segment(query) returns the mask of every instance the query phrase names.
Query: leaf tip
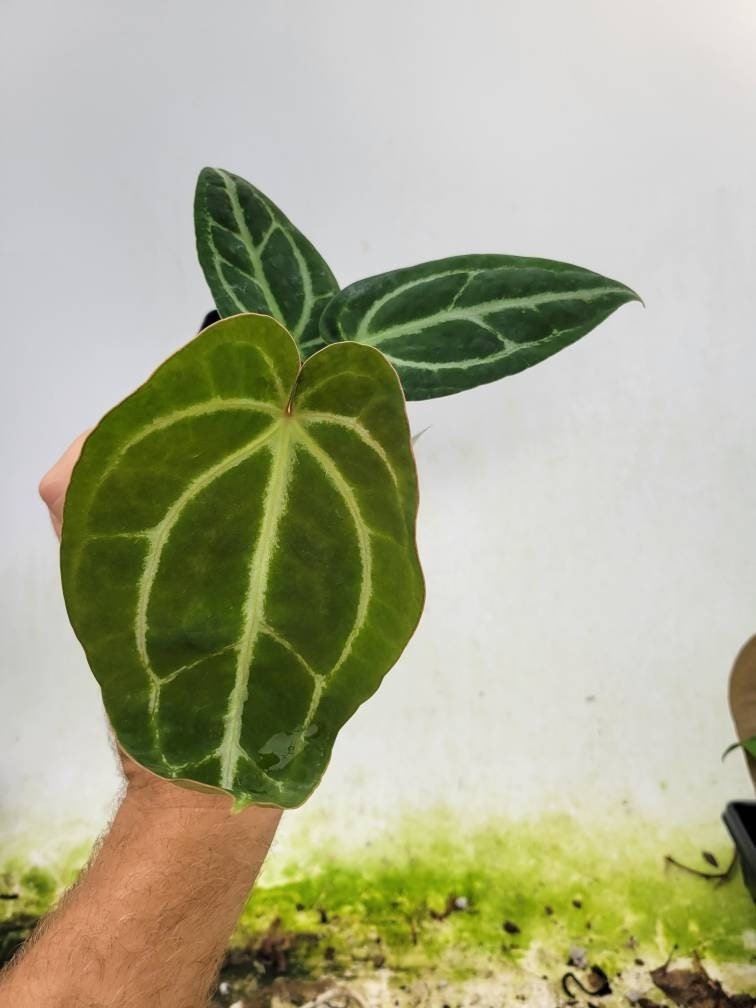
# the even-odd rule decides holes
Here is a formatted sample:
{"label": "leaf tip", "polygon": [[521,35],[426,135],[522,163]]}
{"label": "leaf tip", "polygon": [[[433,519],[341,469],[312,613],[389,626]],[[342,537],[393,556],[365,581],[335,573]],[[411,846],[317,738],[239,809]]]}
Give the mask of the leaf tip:
{"label": "leaf tip", "polygon": [[724,761],[727,756],[732,752],[738,749],[742,749],[747,754],[756,758],[756,734],[746,739],[732,743],[726,748],[722,754],[721,760]]}
{"label": "leaf tip", "polygon": [[622,303],[629,303],[636,302],[640,303],[642,307],[647,308],[644,299],[632,288],[625,284],[615,281],[622,289],[626,296],[626,300]]}
{"label": "leaf tip", "polygon": [[741,742],[735,742],[726,747],[721,756],[721,761],[724,762],[728,755],[737,749],[741,747]]}

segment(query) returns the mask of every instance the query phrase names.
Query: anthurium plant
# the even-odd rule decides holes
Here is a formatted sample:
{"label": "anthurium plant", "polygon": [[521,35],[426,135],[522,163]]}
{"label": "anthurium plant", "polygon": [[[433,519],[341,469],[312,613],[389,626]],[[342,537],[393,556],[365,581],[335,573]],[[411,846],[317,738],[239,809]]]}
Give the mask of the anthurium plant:
{"label": "anthurium plant", "polygon": [[218,788],[233,796],[237,808],[253,803],[292,807],[301,804],[318,784],[340,728],[377,688],[412,636],[424,606],[424,584],[415,541],[418,488],[405,402],[460,392],[528,368],[579,339],[636,294],[622,284],[569,264],[505,255],[462,255],[385,273],[340,289],[325,260],[264,193],[228,171],[206,168],[199,176],[194,207],[198,254],[219,318],[158,368],[139,389],[108,413],[87,439],[66,496],[61,553],[63,586],[69,616],[101,688],[107,713],[122,747],[146,768],[186,786]]}

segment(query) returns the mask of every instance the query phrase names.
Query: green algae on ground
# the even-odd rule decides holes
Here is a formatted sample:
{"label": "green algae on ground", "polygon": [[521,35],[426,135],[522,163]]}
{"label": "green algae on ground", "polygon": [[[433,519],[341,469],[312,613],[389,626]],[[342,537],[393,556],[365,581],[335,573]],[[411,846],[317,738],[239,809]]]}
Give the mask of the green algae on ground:
{"label": "green algae on ground", "polygon": [[57,857],[47,857],[42,860],[35,857],[26,858],[18,852],[0,864],[0,922],[16,914],[40,915],[46,913],[54,904],[62,893],[75,882],[90,853],[90,848],[82,843]]}
{"label": "green algae on ground", "polygon": [[[657,826],[627,816],[610,828],[594,829],[589,821],[562,815],[519,821],[496,821],[465,831],[449,812],[402,821],[359,850],[302,840],[275,851],[242,916],[233,942],[237,949],[250,948],[258,972],[310,977],[385,969],[406,977],[443,976],[456,980],[488,975],[494,970],[534,970],[556,978],[575,949],[613,977],[641,959],[649,968],[666,960],[674,948],[682,956],[697,953],[711,963],[748,966],[756,962],[756,909],[737,874],[722,886],[665,865],[665,854],[707,869],[701,850],[714,851],[720,864],[727,864],[731,849],[718,824],[664,834]],[[56,871],[24,865],[19,858],[0,873],[0,891],[17,893],[18,899],[0,906],[0,916],[45,912],[85,858],[81,851]]]}
{"label": "green algae on ground", "polygon": [[683,955],[695,952],[716,962],[747,963],[756,961],[753,947],[756,910],[738,875],[722,886],[664,865],[667,853],[703,868],[701,849],[715,850],[725,864],[731,855],[720,827],[663,834],[653,825],[631,820],[612,830],[593,831],[585,821],[565,816],[542,817],[538,820],[493,823],[452,838],[448,814],[444,825],[423,817],[373,842],[368,849],[335,857],[309,852],[283,872],[276,884],[257,888],[241,920],[237,938],[264,932],[275,919],[290,933],[316,935],[319,941],[302,944],[303,963],[328,950],[330,964],[351,969],[360,961],[420,974],[430,965],[458,977],[472,976],[492,958],[515,965],[534,947],[555,952],[563,964],[575,946],[608,971],[615,971],[645,954],[660,963],[676,948]]}
{"label": "green algae on ground", "polygon": [[37,864],[18,855],[5,860],[0,870],[0,969],[6,963],[29,936],[40,916],[52,908],[62,892],[75,882],[88,855],[88,847],[82,846],[72,849],[63,857],[45,864]]}

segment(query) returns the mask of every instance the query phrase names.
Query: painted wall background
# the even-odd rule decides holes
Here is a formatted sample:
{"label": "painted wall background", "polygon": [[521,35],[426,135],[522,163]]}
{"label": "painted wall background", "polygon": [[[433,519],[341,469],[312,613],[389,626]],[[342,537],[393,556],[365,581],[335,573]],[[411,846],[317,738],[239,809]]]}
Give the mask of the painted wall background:
{"label": "painted wall background", "polygon": [[6,849],[47,850],[103,828],[119,787],[96,690],[63,611],[52,535],[35,484],[63,447],[192,335],[210,301],[194,254],[191,205],[195,174],[204,163],[228,166],[267,191],[320,248],[343,283],[395,266],[467,251],[500,251],[565,259],[620,279],[641,292],[647,307],[628,306],[582,342],[523,375],[452,398],[410,405],[413,428],[431,427],[417,447],[421,484],[420,544],[428,583],[427,610],[419,632],[380,692],[343,731],[325,782],[307,808],[287,816],[279,851],[326,833],[357,845],[402,814],[448,806],[453,824],[578,810],[594,831],[616,821],[714,829],[725,800],[750,793],[740,760],[718,760],[733,733],[726,707],[726,678],[733,656],[756,628],[756,485],[754,367],[756,164],[756,8],[748,1],[659,3],[519,0],[345,2],[101,3],[3,0],[2,158],[5,365],[0,373],[4,457],[0,778],[0,823]]}

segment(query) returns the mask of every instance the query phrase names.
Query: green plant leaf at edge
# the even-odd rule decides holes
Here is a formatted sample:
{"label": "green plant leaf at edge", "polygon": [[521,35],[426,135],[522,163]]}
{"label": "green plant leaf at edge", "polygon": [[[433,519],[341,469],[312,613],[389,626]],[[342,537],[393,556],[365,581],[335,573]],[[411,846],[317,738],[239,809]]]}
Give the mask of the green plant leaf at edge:
{"label": "green plant leaf at edge", "polygon": [[163,777],[227,791],[239,807],[252,803],[294,807],[304,801],[320,780],[339,729],[376,689],[413,634],[423,607],[424,587],[415,544],[417,482],[403,395],[395,372],[378,351],[352,343],[324,349],[302,364],[292,337],[273,318],[247,314],[216,322],[162,365],[144,385],[106,415],[86,441],[66,497],[61,554],[64,594],[69,616],[101,688],[106,710],[122,747],[140,763]]}
{"label": "green plant leaf at edge", "polygon": [[195,193],[194,216],[198,257],[220,316],[225,317],[247,312],[271,315],[284,325],[295,337],[303,356],[308,356],[325,345],[319,336],[319,320],[324,306],[339,289],[330,268],[312,244],[268,197],[245,180],[223,169],[206,167],[199,174]]}
{"label": "green plant leaf at edge", "polygon": [[755,758],[756,758],[756,734],[747,739],[742,741],[735,742],[729,745],[724,751],[721,758],[723,762],[727,756],[738,749],[742,749],[747,753]]}
{"label": "green plant leaf at edge", "polygon": [[462,255],[388,272],[359,281],[341,290],[327,305],[320,319],[321,337],[327,342],[351,340],[379,348],[398,370],[407,399],[416,400],[454,394],[527,369],[580,339],[624,303],[641,299],[629,287],[577,266],[543,259],[501,255]]}

